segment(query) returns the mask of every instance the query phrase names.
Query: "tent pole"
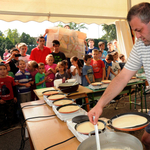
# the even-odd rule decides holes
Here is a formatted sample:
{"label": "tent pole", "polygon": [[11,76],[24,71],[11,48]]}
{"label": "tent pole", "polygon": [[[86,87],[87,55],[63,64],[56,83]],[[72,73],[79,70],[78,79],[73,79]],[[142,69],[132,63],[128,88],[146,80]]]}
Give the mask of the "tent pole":
{"label": "tent pole", "polygon": [[127,0],[127,11],[129,11],[131,7],[131,0]]}

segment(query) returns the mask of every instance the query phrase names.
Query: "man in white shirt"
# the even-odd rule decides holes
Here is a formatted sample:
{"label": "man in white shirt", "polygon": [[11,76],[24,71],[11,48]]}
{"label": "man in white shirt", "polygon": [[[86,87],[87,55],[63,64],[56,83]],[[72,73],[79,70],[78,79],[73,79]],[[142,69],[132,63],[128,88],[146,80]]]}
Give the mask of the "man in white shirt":
{"label": "man in white shirt", "polygon": [[[136,36],[138,40],[136,42],[131,52],[128,60],[125,66],[121,72],[116,76],[105,91],[101,98],[100,99],[97,104],[88,114],[90,121],[94,124],[96,124],[100,115],[102,114],[103,109],[107,103],[108,103],[116,96],[121,92],[131,78],[136,72],[143,65],[148,83],[150,84],[150,3],[149,3],[144,2],[139,4],[132,7],[128,13],[127,19],[133,31],[135,31]],[[142,137],[142,141],[146,148],[146,150],[150,150],[150,125],[148,125]],[[95,120],[93,120],[93,116],[95,116]]]}

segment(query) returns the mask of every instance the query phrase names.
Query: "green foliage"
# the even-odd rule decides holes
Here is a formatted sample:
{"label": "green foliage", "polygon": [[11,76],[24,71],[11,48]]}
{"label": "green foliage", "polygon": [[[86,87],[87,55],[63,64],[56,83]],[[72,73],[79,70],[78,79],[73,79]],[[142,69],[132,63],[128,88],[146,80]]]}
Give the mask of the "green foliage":
{"label": "green foliage", "polygon": [[116,31],[116,27],[115,24],[108,25],[104,24],[101,26],[103,26],[102,30],[106,32],[106,34],[100,38],[103,40],[109,41],[109,42],[115,39],[117,39]]}
{"label": "green foliage", "polygon": [[[74,30],[79,31],[82,29],[86,29],[88,28],[84,25],[86,24],[81,23],[83,24],[77,24],[73,22],[68,23],[70,24],[66,24],[70,26],[70,29]],[[59,22],[58,27],[64,27],[63,23],[61,22]]]}

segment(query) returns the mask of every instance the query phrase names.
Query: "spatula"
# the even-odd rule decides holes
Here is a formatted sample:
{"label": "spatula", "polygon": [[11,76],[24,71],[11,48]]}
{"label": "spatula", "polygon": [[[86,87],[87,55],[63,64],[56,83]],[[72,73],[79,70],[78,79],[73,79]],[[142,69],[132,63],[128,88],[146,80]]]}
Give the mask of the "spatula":
{"label": "spatula", "polygon": [[[96,140],[97,150],[101,150],[100,145],[99,135],[98,132],[98,128],[97,124],[95,125],[94,126],[95,130],[95,134]],[[95,120],[95,116],[93,116],[93,120]]]}

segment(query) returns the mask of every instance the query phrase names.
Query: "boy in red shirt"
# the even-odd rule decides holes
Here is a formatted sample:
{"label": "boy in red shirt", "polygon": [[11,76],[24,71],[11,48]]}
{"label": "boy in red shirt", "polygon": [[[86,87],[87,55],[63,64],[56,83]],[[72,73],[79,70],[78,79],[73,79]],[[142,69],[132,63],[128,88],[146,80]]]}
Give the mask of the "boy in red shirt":
{"label": "boy in red shirt", "polygon": [[14,119],[14,103],[18,102],[17,101],[17,91],[15,85],[14,79],[12,77],[8,76],[7,75],[7,68],[4,63],[3,65],[1,62],[0,67],[0,129],[3,130],[6,128],[6,123],[5,119],[7,116],[7,121],[8,127],[11,127],[13,123]]}
{"label": "boy in red shirt", "polygon": [[51,53],[51,49],[45,46],[44,47],[45,41],[45,40],[43,36],[40,36],[37,41],[38,45],[38,46],[33,49],[32,50],[30,56],[29,60],[30,58],[30,60],[34,60],[38,63],[42,63],[46,64],[45,60],[47,55]]}
{"label": "boy in red shirt", "polygon": [[96,82],[101,82],[101,80],[104,80],[105,70],[105,66],[103,61],[99,59],[99,53],[100,53],[97,49],[93,49],[92,51],[92,55],[93,59],[92,59],[90,64],[93,68],[94,75],[95,81]]}

